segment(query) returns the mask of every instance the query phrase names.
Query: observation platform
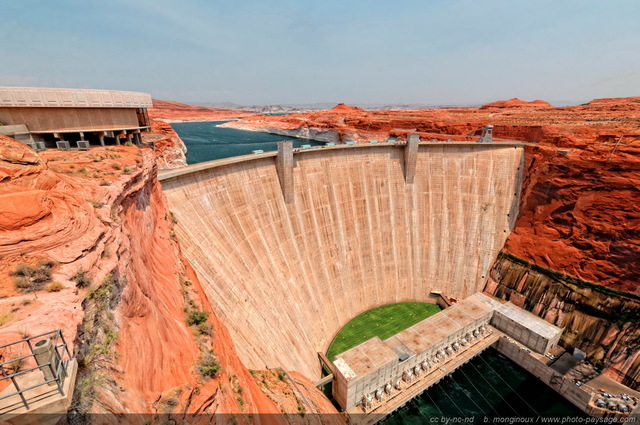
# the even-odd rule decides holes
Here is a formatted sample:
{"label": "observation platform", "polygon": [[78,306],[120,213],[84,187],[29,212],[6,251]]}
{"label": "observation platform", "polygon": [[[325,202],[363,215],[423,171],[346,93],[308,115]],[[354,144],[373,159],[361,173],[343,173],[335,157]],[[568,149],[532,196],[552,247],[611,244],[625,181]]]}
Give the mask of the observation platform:
{"label": "observation platform", "polygon": [[76,359],[71,355],[61,330],[56,330],[0,346],[0,350],[6,354],[11,353],[11,358],[4,357],[0,369],[0,423],[8,422],[17,425],[55,425],[67,411],[72,401],[78,365]]}

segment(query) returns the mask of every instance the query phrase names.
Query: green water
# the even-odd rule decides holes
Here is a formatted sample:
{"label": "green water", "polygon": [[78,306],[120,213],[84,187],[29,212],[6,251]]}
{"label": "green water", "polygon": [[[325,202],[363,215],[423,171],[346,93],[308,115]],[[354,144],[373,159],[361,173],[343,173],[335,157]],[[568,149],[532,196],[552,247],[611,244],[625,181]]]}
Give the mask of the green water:
{"label": "green water", "polygon": [[500,423],[544,422],[543,418],[586,417],[582,412],[551,389],[519,366],[490,348],[466,364],[420,396],[415,398],[401,409],[384,421],[384,425],[407,424],[443,423],[443,418],[464,418],[464,423]]}
{"label": "green water", "polygon": [[277,141],[292,140],[295,147],[299,147],[303,144],[308,144],[313,146],[323,144],[315,141],[271,134],[216,127],[216,126],[227,121],[211,122],[177,123],[170,124],[187,146],[187,164],[193,164],[218,159],[250,154],[254,150],[273,151],[277,150]]}
{"label": "green water", "polygon": [[[385,420],[383,424],[468,423],[519,423],[528,421],[541,422],[539,418],[585,417],[582,412],[516,364],[490,349],[460,368],[441,382],[413,400]],[[234,156],[250,154],[252,150],[262,149],[266,152],[276,150],[276,142],[282,140],[293,140],[296,148],[303,144],[319,145],[317,142],[269,134],[215,127],[225,121],[194,123],[176,123],[171,125],[188,147],[187,162],[191,164]]]}

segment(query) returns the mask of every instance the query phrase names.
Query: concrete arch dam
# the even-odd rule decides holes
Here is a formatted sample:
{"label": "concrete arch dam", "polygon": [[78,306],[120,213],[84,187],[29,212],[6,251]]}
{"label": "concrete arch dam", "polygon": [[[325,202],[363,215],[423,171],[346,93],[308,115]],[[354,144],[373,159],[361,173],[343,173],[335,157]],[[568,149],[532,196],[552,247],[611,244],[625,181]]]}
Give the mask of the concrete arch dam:
{"label": "concrete arch dam", "polygon": [[524,143],[422,142],[403,144],[344,145],[279,153],[273,152],[219,160],[164,172],[159,176],[170,207],[178,222],[174,227],[184,254],[197,272],[212,307],[229,329],[241,359],[248,368],[280,367],[301,372],[311,379],[319,379],[321,372],[316,352],[326,352],[334,336],[351,318],[371,308],[390,303],[427,300],[432,291],[461,299],[483,289],[490,267],[514,225],[518,207],[524,160]]}

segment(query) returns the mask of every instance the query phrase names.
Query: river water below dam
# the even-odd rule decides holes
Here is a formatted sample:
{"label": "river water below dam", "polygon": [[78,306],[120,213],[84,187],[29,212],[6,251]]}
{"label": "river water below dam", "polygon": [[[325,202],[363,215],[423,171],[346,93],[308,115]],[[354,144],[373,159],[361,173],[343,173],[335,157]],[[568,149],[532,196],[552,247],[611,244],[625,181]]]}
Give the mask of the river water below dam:
{"label": "river water below dam", "polygon": [[490,348],[454,372],[438,384],[414,399],[387,419],[383,424],[411,424],[440,423],[432,418],[454,418],[463,417],[474,423],[504,423],[511,418],[521,418],[517,422],[524,422],[530,418],[535,422],[543,422],[537,418],[586,417],[584,413],[516,364]]}
{"label": "river water below dam", "polygon": [[[446,423],[442,418],[465,418],[465,423],[513,423],[522,422],[514,418],[533,418],[533,422],[539,421],[538,417],[556,418],[585,416],[582,412],[516,364],[491,349],[470,361],[441,382],[410,402],[385,420],[384,424],[405,424]],[[252,150],[275,151],[277,141],[293,139],[295,148],[303,144],[318,145],[322,143],[271,134],[215,127],[225,121],[211,122],[179,123],[171,124],[187,147],[187,163],[191,164],[241,155],[251,154]]]}

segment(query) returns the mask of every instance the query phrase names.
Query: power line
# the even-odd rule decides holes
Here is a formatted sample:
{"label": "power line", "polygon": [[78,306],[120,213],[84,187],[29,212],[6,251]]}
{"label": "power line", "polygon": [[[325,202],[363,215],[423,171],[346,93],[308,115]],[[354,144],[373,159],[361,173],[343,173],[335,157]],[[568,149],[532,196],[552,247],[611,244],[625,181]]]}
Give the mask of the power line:
{"label": "power line", "polygon": [[501,394],[485,377],[476,367],[472,362],[468,363],[471,364],[474,369],[475,369],[479,376],[481,376],[483,380],[487,383],[498,396],[498,397],[502,399],[517,416],[519,415],[518,411],[511,406],[511,405]]}
{"label": "power line", "polygon": [[452,375],[450,375],[451,378],[457,386],[461,392],[467,396],[467,397],[478,409],[478,413],[481,414],[482,414],[483,410],[464,390],[464,388],[454,379]]}
{"label": "power line", "polygon": [[463,411],[455,402],[443,388],[442,391],[449,399],[453,405],[457,408],[463,418],[465,415]]}
{"label": "power line", "polygon": [[439,407],[431,397],[428,392],[427,390],[425,393],[429,398],[433,404],[438,410],[440,412],[441,416],[445,416],[444,415],[442,411]]}
{"label": "power line", "polygon": [[528,402],[519,395],[519,393],[512,388],[505,379],[502,378],[489,364],[486,360],[482,359],[493,372],[510,388],[512,392],[516,394],[516,396],[520,398],[537,416],[541,416]]}
{"label": "power line", "polygon": [[465,376],[465,377],[468,381],[474,388],[477,393],[483,398],[491,410],[493,410],[496,415],[500,416],[498,412],[488,400],[482,393],[475,385],[473,382],[464,371],[462,367],[460,370]]}
{"label": "power line", "polygon": [[611,153],[607,159],[608,162],[612,157],[618,147],[618,146],[623,139],[624,138],[624,134],[623,136],[621,136],[614,147],[614,148]]}

